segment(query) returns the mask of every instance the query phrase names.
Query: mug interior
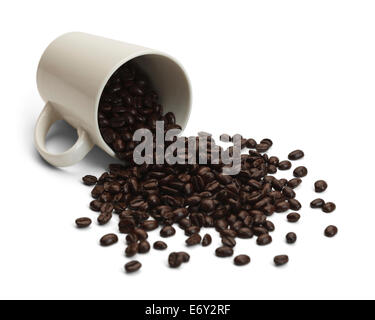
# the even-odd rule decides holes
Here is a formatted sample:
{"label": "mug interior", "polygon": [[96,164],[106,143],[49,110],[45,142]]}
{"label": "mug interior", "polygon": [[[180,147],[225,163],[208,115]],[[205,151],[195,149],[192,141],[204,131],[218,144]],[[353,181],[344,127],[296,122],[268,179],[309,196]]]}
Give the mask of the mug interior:
{"label": "mug interior", "polygon": [[[159,103],[163,106],[164,114],[171,111],[175,114],[176,119],[176,123],[180,125],[184,131],[190,115],[191,107],[191,89],[189,81],[183,67],[175,60],[167,55],[156,53],[145,53],[123,62],[117,67],[113,71],[107,78],[100,93],[99,98],[101,97],[104,87],[113,74],[120,68],[127,63],[130,62],[134,63],[146,74],[152,85],[153,90],[159,95]],[[115,156],[115,154],[108,144],[104,140],[100,133],[102,145],[110,155]],[[96,112],[96,118],[98,131],[99,131],[98,118],[98,109],[99,101],[97,101]]]}

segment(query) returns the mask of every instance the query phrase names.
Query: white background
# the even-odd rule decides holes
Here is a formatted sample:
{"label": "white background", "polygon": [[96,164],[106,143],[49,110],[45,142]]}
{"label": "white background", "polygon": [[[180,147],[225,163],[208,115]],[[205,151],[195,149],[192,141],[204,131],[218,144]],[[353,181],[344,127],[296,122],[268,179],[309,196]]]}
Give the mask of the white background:
{"label": "white background", "polygon": [[[317,1],[159,1],[35,1],[13,1],[3,4],[0,13],[0,40],[1,135],[0,282],[0,298],[17,298],[192,299],[375,298],[374,213],[374,163],[375,47],[375,1]],[[307,156],[297,164],[308,166],[309,173],[298,190],[298,198],[303,204],[301,221],[295,225],[285,222],[285,214],[276,214],[272,217],[277,229],[273,235],[274,241],[269,247],[257,247],[254,240],[239,240],[234,253],[248,253],[252,259],[251,265],[235,268],[231,258],[221,259],[214,256],[214,249],[220,244],[217,237],[209,248],[186,249],[191,255],[191,262],[174,271],[166,266],[167,256],[171,250],[184,250],[184,237],[179,228],[177,236],[167,239],[169,250],[135,257],[144,264],[139,273],[131,275],[124,274],[123,266],[128,260],[124,255],[124,236],[111,248],[100,248],[98,241],[103,234],[117,229],[115,218],[108,226],[100,227],[95,223],[87,230],[76,230],[74,220],[81,216],[90,216],[95,222],[96,214],[88,209],[91,189],[82,185],[79,179],[86,174],[99,175],[112,160],[96,148],[80,164],[64,169],[51,168],[39,157],[33,146],[33,127],[43,105],[36,88],[35,75],[39,58],[45,48],[54,38],[68,31],[83,31],[146,46],[167,52],[182,62],[190,77],[194,93],[193,109],[186,133],[191,135],[201,130],[217,133],[238,133],[258,139],[269,137],[275,142],[269,154],[285,159],[290,151],[301,147]],[[317,196],[313,191],[313,182],[320,178],[328,180],[329,188],[322,196],[337,203],[337,210],[329,215],[309,208],[309,202]],[[71,128],[62,125],[53,127],[48,143],[50,150],[64,150],[73,142]],[[291,263],[281,268],[273,267],[274,254],[289,253]],[[323,236],[323,229],[330,224],[338,225],[339,233],[333,240]],[[299,238],[294,246],[287,245],[283,238],[287,231],[295,231]],[[159,237],[156,230],[150,234],[151,242]],[[291,171],[280,175],[290,178]]]}

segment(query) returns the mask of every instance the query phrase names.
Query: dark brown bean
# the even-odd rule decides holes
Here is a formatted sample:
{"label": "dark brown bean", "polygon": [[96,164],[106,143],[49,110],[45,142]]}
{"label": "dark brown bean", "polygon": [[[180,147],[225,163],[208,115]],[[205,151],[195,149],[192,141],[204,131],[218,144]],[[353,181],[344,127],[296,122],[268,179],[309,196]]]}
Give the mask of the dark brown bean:
{"label": "dark brown bean", "polygon": [[162,228],[160,232],[160,236],[166,238],[166,237],[170,237],[174,235],[175,235],[176,231],[172,226],[166,226]]}
{"label": "dark brown bean", "polygon": [[249,264],[251,259],[250,258],[248,255],[239,255],[234,258],[234,264],[238,266],[241,266]]}
{"label": "dark brown bean", "polygon": [[286,160],[282,161],[281,161],[278,166],[279,170],[288,170],[290,169],[292,165],[290,161]]}
{"label": "dark brown bean", "polygon": [[300,159],[304,157],[304,152],[301,150],[296,150],[289,153],[288,158],[290,160],[296,160]]}
{"label": "dark brown bean", "polygon": [[108,223],[111,219],[112,217],[112,213],[106,212],[104,212],[100,214],[97,219],[99,225],[104,225]]}
{"label": "dark brown bean", "polygon": [[234,238],[229,236],[224,236],[226,237],[222,237],[222,244],[225,246],[232,248],[236,246],[236,240]]}
{"label": "dark brown bean", "polygon": [[262,246],[270,244],[272,241],[272,237],[270,235],[266,234],[263,234],[259,236],[257,240],[257,244]]}
{"label": "dark brown bean", "polygon": [[106,234],[108,235],[104,235],[100,240],[100,244],[103,246],[109,246],[114,244],[118,242],[118,238],[117,235],[113,234]]}
{"label": "dark brown bean", "polygon": [[289,180],[287,184],[287,186],[293,189],[297,187],[301,184],[302,180],[303,179],[298,178],[294,178],[290,180]]}
{"label": "dark brown bean", "polygon": [[138,253],[146,253],[150,251],[150,245],[148,241],[146,240],[144,240],[140,242],[138,246]]}
{"label": "dark brown bean", "polygon": [[325,203],[322,207],[323,212],[327,213],[331,213],[332,212],[336,209],[336,205],[332,202],[329,202]]}
{"label": "dark brown bean", "polygon": [[296,210],[296,211],[300,210],[302,206],[298,200],[294,199],[288,199],[288,202],[291,210]]}
{"label": "dark brown bean", "polygon": [[301,216],[296,212],[291,212],[293,213],[289,213],[287,216],[287,220],[292,223],[298,222]]}
{"label": "dark brown bean", "polygon": [[127,257],[131,257],[135,255],[138,251],[139,244],[136,242],[132,242],[134,243],[130,243],[125,250],[125,254]]}
{"label": "dark brown bean", "polygon": [[274,261],[275,265],[277,266],[281,266],[287,264],[289,261],[289,257],[286,255],[277,255],[279,256],[275,256]]}
{"label": "dark brown bean", "polygon": [[91,186],[96,184],[97,182],[97,178],[95,176],[89,175],[87,175],[83,177],[82,180],[85,185]]}
{"label": "dark brown bean", "polygon": [[125,265],[125,269],[127,273],[130,273],[138,271],[141,267],[142,265],[139,261],[133,260],[135,261],[131,261],[126,264]]}
{"label": "dark brown bean", "polygon": [[230,247],[226,246],[222,246],[218,248],[215,251],[216,256],[221,257],[228,257],[233,255],[233,249]]}
{"label": "dark brown bean", "polygon": [[297,235],[293,232],[289,232],[286,236],[286,240],[288,244],[292,244],[296,242],[297,238]]}
{"label": "dark brown bean", "polygon": [[153,245],[154,249],[159,250],[165,250],[167,248],[167,244],[165,242],[161,241],[156,241]]}
{"label": "dark brown bean", "polygon": [[313,208],[322,208],[325,203],[325,201],[323,199],[319,198],[318,198],[314,200],[310,203],[310,207]]}
{"label": "dark brown bean", "polygon": [[333,237],[337,234],[338,230],[339,229],[335,226],[331,225],[329,226],[325,229],[324,233],[326,237]]}
{"label": "dark brown bean", "polygon": [[196,233],[192,235],[185,241],[187,245],[187,246],[191,246],[195,245],[200,244],[201,240],[201,236],[197,233]]}
{"label": "dark brown bean", "polygon": [[92,222],[90,218],[84,217],[80,218],[77,218],[75,222],[78,228],[86,228],[90,226]]}
{"label": "dark brown bean", "polygon": [[173,252],[169,254],[168,260],[169,266],[172,268],[178,268],[183,262],[183,256],[177,253],[178,252]]}
{"label": "dark brown bean", "polygon": [[304,177],[306,176],[308,172],[307,168],[303,166],[298,166],[300,167],[295,168],[293,172],[293,174],[294,176],[299,178]]}
{"label": "dark brown bean", "polygon": [[319,193],[323,192],[327,189],[328,185],[324,180],[319,180],[314,183],[315,192]]}
{"label": "dark brown bean", "polygon": [[205,234],[202,241],[202,246],[208,246],[212,243],[212,239],[210,235],[209,234]]}

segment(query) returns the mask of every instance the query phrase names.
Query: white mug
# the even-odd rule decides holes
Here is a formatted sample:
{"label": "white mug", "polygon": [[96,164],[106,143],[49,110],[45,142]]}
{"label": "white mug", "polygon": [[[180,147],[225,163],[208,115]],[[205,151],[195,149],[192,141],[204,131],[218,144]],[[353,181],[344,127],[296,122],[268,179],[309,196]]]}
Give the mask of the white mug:
{"label": "white mug", "polygon": [[[52,42],[47,48],[41,58],[37,72],[37,84],[39,92],[46,104],[36,123],[34,139],[37,150],[46,161],[55,166],[68,166],[78,162],[96,145],[115,158],[115,153],[104,141],[99,130],[98,117],[98,107],[100,98],[105,85],[114,72],[125,63],[134,59],[149,77],[155,90],[159,96],[165,112],[171,111],[175,113],[177,123],[184,129],[189,117],[191,106],[191,90],[188,78],[182,66],[173,58],[163,53],[143,47],[83,33],[75,32],[63,35]],[[49,129],[54,122],[63,119],[77,130],[78,138],[75,144],[65,152],[58,154],[50,153],[45,146],[45,140]]]}

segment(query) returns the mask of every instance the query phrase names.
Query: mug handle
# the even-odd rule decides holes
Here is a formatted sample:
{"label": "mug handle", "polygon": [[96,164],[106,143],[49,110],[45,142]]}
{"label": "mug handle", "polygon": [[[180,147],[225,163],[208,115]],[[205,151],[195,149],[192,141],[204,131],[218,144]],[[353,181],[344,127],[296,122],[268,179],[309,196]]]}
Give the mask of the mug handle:
{"label": "mug handle", "polygon": [[37,121],[34,134],[35,145],[39,153],[46,161],[54,166],[59,167],[69,166],[78,162],[84,158],[88,152],[92,149],[94,145],[88,135],[88,133],[81,128],[77,128],[78,138],[74,145],[66,151],[59,154],[56,154],[48,152],[45,146],[45,140],[48,132],[53,123],[64,118],[55,110],[50,102],[47,102]]}

